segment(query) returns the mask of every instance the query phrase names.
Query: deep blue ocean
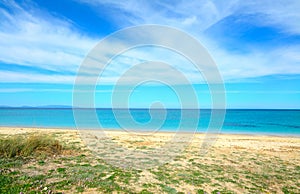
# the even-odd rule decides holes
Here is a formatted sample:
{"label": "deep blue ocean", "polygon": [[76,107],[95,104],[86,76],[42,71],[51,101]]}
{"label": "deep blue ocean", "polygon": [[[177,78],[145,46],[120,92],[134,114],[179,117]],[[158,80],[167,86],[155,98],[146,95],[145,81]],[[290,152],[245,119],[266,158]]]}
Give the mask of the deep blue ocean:
{"label": "deep blue ocean", "polygon": [[[220,132],[223,133],[232,133],[259,134],[300,136],[300,110],[279,110],[229,109],[226,113],[224,122]],[[76,122],[75,122],[72,108],[62,108],[58,109],[52,108],[0,108],[0,126],[25,127],[36,127],[45,128],[49,127],[54,128],[76,128]],[[151,123],[151,116],[148,109],[130,109],[130,114],[126,114],[126,110],[122,109],[115,110],[121,118],[122,122],[126,122],[132,119],[138,123],[140,127],[130,126],[130,122],[128,127],[144,129],[143,128],[150,130],[152,126],[155,128],[157,123],[162,123],[159,129],[161,131],[176,131],[180,123],[182,113],[180,109],[173,109],[161,110],[157,109],[152,111],[154,115]],[[81,127],[90,128],[121,129],[119,122],[118,122],[112,109],[96,109],[96,113],[100,126],[90,121],[89,110],[83,109],[77,110],[77,114],[83,115],[80,122]],[[189,119],[192,123],[197,119],[197,132],[205,132],[208,128],[211,116],[211,110],[207,109],[203,110],[186,110],[190,116],[189,118],[185,117],[185,126],[187,131],[191,130],[189,127]],[[194,114],[195,111],[199,111],[200,115]]]}

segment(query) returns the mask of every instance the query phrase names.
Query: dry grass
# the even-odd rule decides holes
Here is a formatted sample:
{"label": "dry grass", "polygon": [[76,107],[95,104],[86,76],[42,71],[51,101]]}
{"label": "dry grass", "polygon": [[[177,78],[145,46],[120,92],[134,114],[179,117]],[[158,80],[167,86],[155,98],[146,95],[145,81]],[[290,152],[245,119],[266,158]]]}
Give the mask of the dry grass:
{"label": "dry grass", "polygon": [[59,154],[61,153],[63,148],[59,141],[55,139],[52,137],[45,135],[31,135],[27,136],[21,135],[16,135],[14,136],[10,136],[0,139],[0,156],[2,157],[6,157],[10,158],[15,157],[25,157],[41,155],[41,154],[46,155],[50,155]]}

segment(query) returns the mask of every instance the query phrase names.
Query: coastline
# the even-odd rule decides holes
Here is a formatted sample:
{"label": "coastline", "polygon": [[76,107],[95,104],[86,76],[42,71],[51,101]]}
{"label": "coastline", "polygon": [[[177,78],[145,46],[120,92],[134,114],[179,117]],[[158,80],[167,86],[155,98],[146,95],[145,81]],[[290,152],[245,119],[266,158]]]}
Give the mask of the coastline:
{"label": "coastline", "polygon": [[[49,131],[54,131],[52,132],[58,131],[62,132],[63,131],[78,131],[82,130],[85,131],[89,131],[90,129],[80,129],[68,127],[38,127],[18,126],[0,126],[0,133],[4,130],[11,130],[13,131],[22,129],[24,132],[28,132],[38,130],[42,130],[46,132]],[[268,137],[272,137],[293,138],[300,138],[300,134],[291,134],[273,133],[253,132],[254,133],[246,132],[239,132],[233,131],[235,132],[229,130],[225,132],[221,130],[217,135],[221,135],[244,136],[260,136],[264,137],[264,136]],[[106,128],[104,129],[92,129],[93,130],[91,131],[96,130],[107,132],[122,132],[126,133],[126,131],[121,129],[112,129]],[[204,135],[207,133],[197,131],[193,132],[187,131],[182,131],[181,134],[191,134],[191,133],[195,135]],[[172,134],[176,133],[175,131],[167,130],[161,130],[157,132],[154,133],[165,134]],[[152,133],[152,131],[144,130],[142,131],[138,131],[138,133],[143,134]]]}

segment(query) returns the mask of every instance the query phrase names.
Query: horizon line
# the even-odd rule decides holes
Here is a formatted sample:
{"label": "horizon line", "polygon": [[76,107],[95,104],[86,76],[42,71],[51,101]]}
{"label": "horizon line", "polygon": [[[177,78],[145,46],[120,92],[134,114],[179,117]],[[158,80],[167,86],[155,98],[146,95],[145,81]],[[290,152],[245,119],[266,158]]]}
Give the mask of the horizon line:
{"label": "horizon line", "polygon": [[111,107],[96,107],[92,108],[88,107],[76,107],[65,105],[47,105],[43,106],[0,106],[0,109],[10,108],[11,109],[116,109],[123,110],[127,109],[136,110],[146,110],[144,109],[153,110],[300,110],[300,108],[229,108],[222,109],[202,108],[157,108],[137,107],[128,107],[130,108],[122,107],[115,108]]}

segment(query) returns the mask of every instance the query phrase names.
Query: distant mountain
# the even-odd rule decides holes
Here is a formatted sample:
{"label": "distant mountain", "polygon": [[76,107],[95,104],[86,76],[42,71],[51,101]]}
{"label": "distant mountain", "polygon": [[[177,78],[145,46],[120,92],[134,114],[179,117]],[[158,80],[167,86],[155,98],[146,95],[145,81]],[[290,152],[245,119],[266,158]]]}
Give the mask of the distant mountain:
{"label": "distant mountain", "polygon": [[0,105],[0,108],[11,108],[11,106]]}
{"label": "distant mountain", "polygon": [[42,106],[38,106],[35,108],[72,108],[72,106],[64,105],[46,105]]}
{"label": "distant mountain", "polygon": [[72,106],[64,105],[51,105],[35,106],[12,106],[0,105],[0,108],[72,108]]}

